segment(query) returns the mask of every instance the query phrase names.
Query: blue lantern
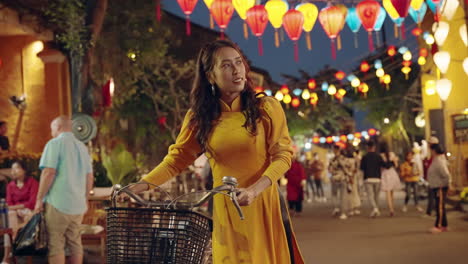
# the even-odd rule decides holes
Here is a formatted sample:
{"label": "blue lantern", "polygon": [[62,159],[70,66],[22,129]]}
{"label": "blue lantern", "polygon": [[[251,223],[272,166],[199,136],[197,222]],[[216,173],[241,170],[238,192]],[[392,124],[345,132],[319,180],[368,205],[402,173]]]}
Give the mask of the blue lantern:
{"label": "blue lantern", "polygon": [[444,1],[445,0],[439,0],[441,1],[437,4],[436,4],[431,0],[426,0],[426,2],[429,8],[433,13],[435,16],[438,12],[439,9],[440,11],[440,6],[442,6]]}
{"label": "blue lantern", "polygon": [[265,93],[266,94],[268,95],[266,96],[272,96],[272,94],[273,94],[271,90],[268,89],[264,91]]}
{"label": "blue lantern", "polygon": [[361,26],[361,20],[360,20],[355,7],[352,7],[348,9],[347,17],[346,18],[346,22],[351,31],[354,33],[354,41],[355,47],[356,49],[358,45],[357,38],[357,34],[356,34],[359,30]]}
{"label": "blue lantern", "polygon": [[324,81],[326,82],[323,82],[321,86],[323,92],[324,91],[328,91],[329,86],[328,82]]}
{"label": "blue lantern", "polygon": [[382,68],[382,61],[380,59],[376,59],[378,60],[375,60],[374,65],[375,69],[379,69]]}
{"label": "blue lantern", "polygon": [[411,7],[410,6],[409,13],[410,15],[413,20],[418,24],[419,24],[422,22],[427,11],[427,4],[423,2],[420,9],[419,10],[415,10]]}
{"label": "blue lantern", "polygon": [[297,96],[300,96],[302,94],[302,90],[299,88],[297,88],[293,90],[293,94]]}
{"label": "blue lantern", "polygon": [[[384,8],[382,6],[380,9],[379,16],[378,16],[374,26],[374,30],[377,32],[378,32],[381,30],[383,25],[385,21],[386,15],[387,14]],[[376,35],[377,42],[377,46],[380,46],[380,38],[378,33]]]}

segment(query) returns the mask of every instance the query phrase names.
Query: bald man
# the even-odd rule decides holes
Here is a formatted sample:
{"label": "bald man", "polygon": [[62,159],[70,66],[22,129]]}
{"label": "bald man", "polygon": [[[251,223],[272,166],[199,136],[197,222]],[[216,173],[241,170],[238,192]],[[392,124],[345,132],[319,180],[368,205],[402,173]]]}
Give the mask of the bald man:
{"label": "bald man", "polygon": [[38,212],[45,210],[45,217],[48,233],[49,263],[54,264],[58,264],[65,263],[65,246],[70,250],[70,263],[83,263],[83,250],[81,242],[80,226],[85,212],[87,211],[87,201],[89,192],[93,186],[93,179],[91,159],[88,153],[86,146],[76,138],[71,131],[72,126],[72,122],[69,117],[63,116],[59,116],[52,121],[51,126],[51,133],[53,138],[45,146],[39,165],[42,171],[40,179],[40,184],[36,202],[35,211]]}

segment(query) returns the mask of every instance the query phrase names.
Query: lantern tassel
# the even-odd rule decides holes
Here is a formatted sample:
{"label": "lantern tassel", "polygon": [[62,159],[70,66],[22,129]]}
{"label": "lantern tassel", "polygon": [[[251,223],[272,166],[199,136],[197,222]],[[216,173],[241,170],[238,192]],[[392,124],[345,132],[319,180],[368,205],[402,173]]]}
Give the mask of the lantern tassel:
{"label": "lantern tassel", "polygon": [[374,51],[374,47],[373,43],[372,32],[370,31],[368,31],[368,40],[369,48],[370,52]]}
{"label": "lantern tassel", "polygon": [[332,57],[334,61],[336,58],[336,51],[335,47],[334,38],[332,38],[331,41],[331,47]]}
{"label": "lantern tassel", "polygon": [[262,56],[263,56],[263,48],[262,39],[260,36],[258,39],[258,47],[259,55]]}
{"label": "lantern tassel", "polygon": [[337,49],[340,50],[342,49],[341,40],[341,38],[339,34],[337,37]]}
{"label": "lantern tassel", "polygon": [[280,45],[279,38],[279,34],[277,29],[275,29],[275,46],[278,48]]}
{"label": "lantern tassel", "polygon": [[312,46],[311,41],[310,33],[307,33],[306,36],[306,41],[308,50],[312,50]]}
{"label": "lantern tassel", "polygon": [[394,24],[394,32],[395,38],[399,38],[398,31],[399,31],[397,26],[398,25]]}
{"label": "lantern tassel", "polygon": [[190,20],[189,16],[186,16],[186,35],[189,36],[191,35],[191,31]]}
{"label": "lantern tassel", "polygon": [[294,41],[294,58],[297,63],[299,60],[299,54],[298,45],[297,41]]}
{"label": "lantern tassel", "polygon": [[380,42],[380,36],[379,32],[376,32],[376,35],[377,47],[380,47],[381,43]]}
{"label": "lantern tassel", "polygon": [[405,40],[406,36],[405,27],[404,23],[403,23],[400,28],[401,32],[401,36],[402,40]]}
{"label": "lantern tassel", "polygon": [[280,33],[280,38],[281,42],[284,42],[284,37],[285,39],[284,34],[284,30],[282,27]]}
{"label": "lantern tassel", "polygon": [[354,33],[354,47],[357,48],[358,48],[358,40],[357,35],[358,34]]}
{"label": "lantern tassel", "polygon": [[156,17],[158,22],[162,21],[161,20],[161,11],[160,0],[156,0]]}
{"label": "lantern tassel", "polygon": [[248,30],[246,22],[244,21],[243,25],[244,37],[246,39],[248,39]]}
{"label": "lantern tassel", "polygon": [[214,27],[214,20],[211,14],[210,15],[210,29],[213,29]]}

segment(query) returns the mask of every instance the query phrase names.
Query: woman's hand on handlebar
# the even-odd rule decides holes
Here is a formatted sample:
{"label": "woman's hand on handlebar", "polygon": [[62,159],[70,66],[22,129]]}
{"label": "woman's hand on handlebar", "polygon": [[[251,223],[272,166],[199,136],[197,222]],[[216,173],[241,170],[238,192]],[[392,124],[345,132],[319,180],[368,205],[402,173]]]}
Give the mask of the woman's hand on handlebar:
{"label": "woman's hand on handlebar", "polygon": [[252,190],[249,188],[239,188],[237,191],[237,200],[240,206],[245,206],[249,205],[254,201],[256,197],[256,193]]}
{"label": "woman's hand on handlebar", "polygon": [[[138,194],[145,191],[149,190],[149,186],[146,181],[141,181],[136,184],[129,187],[129,191],[134,192],[132,193]],[[124,192],[120,192],[120,193],[117,198],[117,201],[120,203],[128,200],[131,198]]]}

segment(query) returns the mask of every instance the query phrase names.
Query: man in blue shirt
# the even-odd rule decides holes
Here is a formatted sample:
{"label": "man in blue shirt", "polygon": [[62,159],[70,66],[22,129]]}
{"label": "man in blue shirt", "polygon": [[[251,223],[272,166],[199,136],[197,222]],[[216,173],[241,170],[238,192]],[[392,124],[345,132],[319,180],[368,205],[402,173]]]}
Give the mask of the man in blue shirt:
{"label": "man in blue shirt", "polygon": [[36,212],[43,211],[45,201],[45,218],[48,232],[49,262],[53,264],[65,263],[65,246],[67,246],[71,254],[70,259],[71,263],[83,263],[83,251],[81,241],[80,227],[84,214],[87,210],[87,203],[88,195],[93,186],[93,179],[91,160],[86,147],[83,143],[76,139],[71,131],[72,125],[72,121],[67,116],[60,116],[53,120],[51,124],[51,131],[53,138],[45,146],[39,165],[42,170],[39,189],[35,209]]}

